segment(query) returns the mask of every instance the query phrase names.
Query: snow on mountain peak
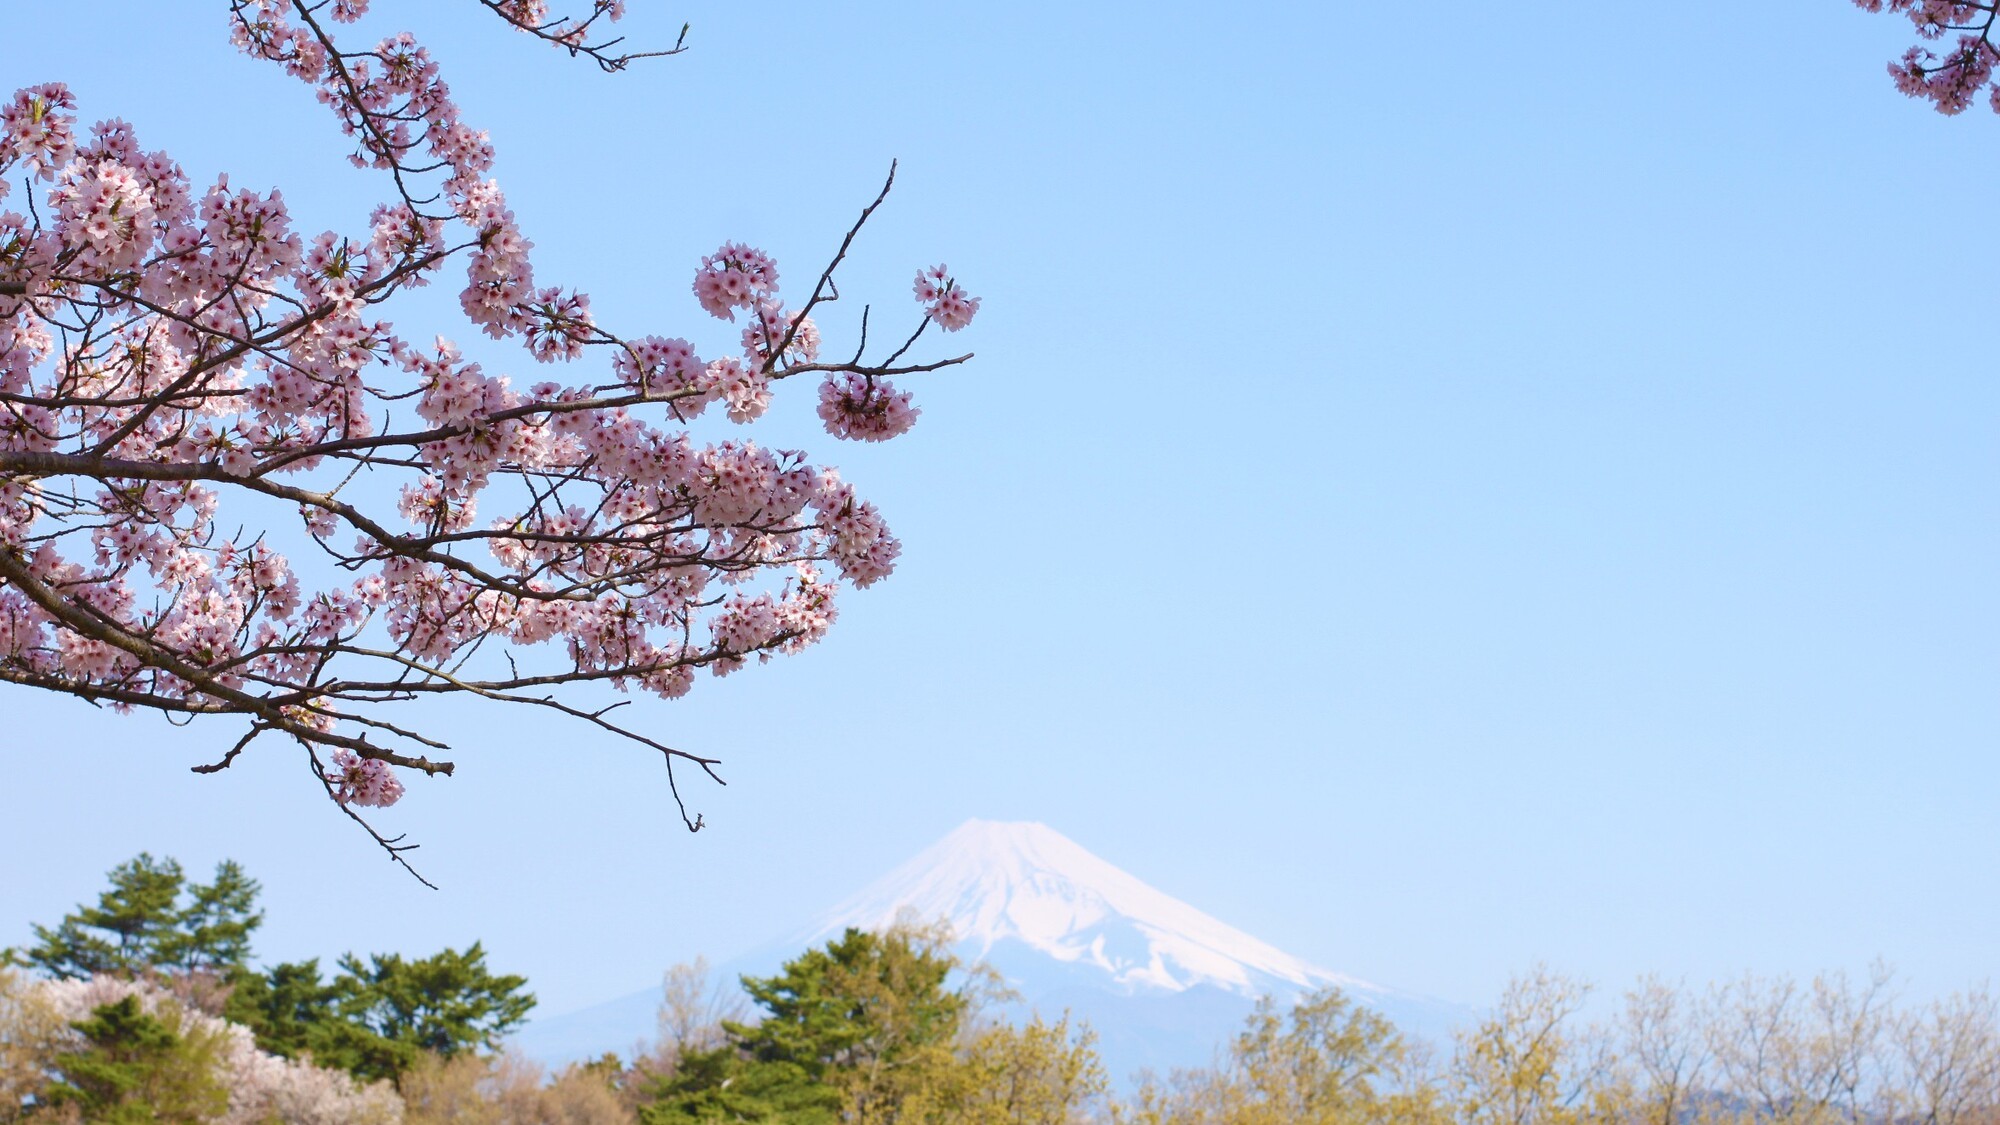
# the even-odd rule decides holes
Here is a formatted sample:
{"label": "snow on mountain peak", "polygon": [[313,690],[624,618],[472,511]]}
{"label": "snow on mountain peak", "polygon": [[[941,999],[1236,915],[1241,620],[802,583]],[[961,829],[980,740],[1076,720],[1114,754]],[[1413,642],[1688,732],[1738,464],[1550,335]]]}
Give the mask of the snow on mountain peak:
{"label": "snow on mountain peak", "polygon": [[1249,997],[1276,990],[1334,984],[1353,991],[1380,992],[1375,986],[1319,968],[1276,949],[1153,888],[1040,823],[971,820],[817,921],[804,944],[817,944],[849,927],[878,930],[909,914],[921,921],[948,920],[963,951],[987,959],[1018,945],[1063,962],[1123,991],[1180,991],[1207,984]]}

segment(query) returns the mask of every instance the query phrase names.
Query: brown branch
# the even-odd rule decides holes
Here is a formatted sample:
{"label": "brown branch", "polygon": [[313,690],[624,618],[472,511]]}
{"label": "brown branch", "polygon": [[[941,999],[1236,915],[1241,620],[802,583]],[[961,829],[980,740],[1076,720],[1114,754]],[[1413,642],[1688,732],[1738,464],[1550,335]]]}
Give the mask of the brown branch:
{"label": "brown branch", "polygon": [[25,562],[11,550],[0,549],[0,575],[49,615],[80,636],[117,648],[149,667],[170,673],[204,694],[231,705],[236,712],[256,716],[272,728],[321,745],[349,749],[362,756],[432,774],[452,774],[454,764],[398,754],[358,738],[314,730],[285,715],[279,705],[220,684],[211,673],[189,662],[180,654],[133,633],[75,601],[67,599],[36,578]]}

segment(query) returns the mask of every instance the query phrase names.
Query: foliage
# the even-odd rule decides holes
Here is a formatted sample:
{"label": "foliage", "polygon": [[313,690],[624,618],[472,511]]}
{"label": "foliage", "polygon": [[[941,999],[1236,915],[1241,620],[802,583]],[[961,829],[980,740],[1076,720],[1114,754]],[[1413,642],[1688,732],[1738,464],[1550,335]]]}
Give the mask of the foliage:
{"label": "foliage", "polygon": [[841,1093],[827,1083],[815,1079],[801,1064],[786,1060],[768,1060],[742,1056],[734,1047],[726,1047],[683,1057],[675,1073],[649,1090],[639,1118],[643,1125],[674,1125],[685,1122],[783,1122],[789,1125],[833,1125],[840,1120]]}
{"label": "foliage", "polygon": [[1262,999],[1224,1058],[1215,1066],[1176,1073],[1167,1081],[1150,1080],[1142,1085],[1130,1114],[1133,1121],[1241,1125],[1323,1125],[1394,1120],[1414,1123],[1449,1120],[1442,1107],[1443,1098],[1423,1070],[1425,1052],[1405,1039],[1384,1016],[1357,1005],[1336,987],[1303,996],[1286,1014],[1269,998]]}
{"label": "foliage", "polygon": [[262,1052],[344,1070],[364,1081],[398,1078],[428,1052],[443,1057],[496,1048],[501,1038],[523,1022],[535,1003],[523,977],[492,972],[481,944],[413,959],[396,954],[345,955],[331,979],[323,979],[318,960],[276,964],[260,971],[251,965],[251,935],[264,919],[256,901],[260,887],[234,862],[219,863],[212,883],[187,885],[178,862],[143,854],[113,869],[96,906],[80,906],[54,927],[34,927],[38,941],[22,959],[57,980],[146,979],[249,1030]]}
{"label": "foliage", "polygon": [[302,962],[278,963],[262,971],[241,974],[234,983],[221,1013],[228,1019],[252,1029],[261,1048],[291,1059],[309,1053],[333,1065],[347,1066],[332,1034],[339,992],[331,982],[322,981],[317,958]]}
{"label": "foliage", "polygon": [[0,964],[0,1123],[13,1123],[26,1119],[24,1105],[46,1089],[54,1058],[67,1044],[73,1034],[68,1022],[31,979],[11,968]]}
{"label": "foliage", "polygon": [[[229,1003],[240,1024],[208,1016],[171,992],[175,973],[31,980],[0,967],[0,1122],[202,1122],[214,1125],[551,1125],[739,1121],[818,1125],[1075,1125],[1108,1119],[1133,1125],[1482,1125],[1826,1125],[1867,1121],[1991,1125],[2000,1120],[2000,1003],[1984,989],[1899,1009],[1885,968],[1856,981],[1835,973],[1806,981],[1751,977],[1702,991],[1644,979],[1606,1025],[1584,1021],[1585,984],[1539,968],[1514,980],[1490,1013],[1461,1032],[1441,1062],[1377,1013],[1330,989],[1286,1005],[1264,1000],[1214,1065],[1147,1082],[1128,1103],[1111,1103],[1089,1029],[1035,1018],[1013,1025],[986,1017],[991,979],[957,963],[943,928],[899,927],[881,935],[852,931],[764,976],[741,981],[761,1020],[737,1019],[699,966],[676,970],[662,1023],[675,1045],[641,1068],[608,1059],[550,1075],[497,1049],[497,1036],[526,1012],[522,979],[490,973],[481,946],[424,959],[345,957],[330,980],[314,961],[243,971]],[[396,1080],[361,1083],[346,1071]]]}
{"label": "foliage", "polygon": [[1087,1027],[1073,1031],[1067,1016],[1052,1024],[1035,1015],[1025,1025],[991,1024],[963,1039],[955,1051],[933,1054],[901,1079],[901,1097],[875,1111],[856,1106],[848,1120],[860,1122],[962,1123],[966,1125],[1062,1125],[1096,1119],[1109,1083],[1094,1048],[1095,1038]]}
{"label": "foliage", "polygon": [[[287,1060],[259,1050],[247,1029],[192,1009],[153,982],[104,976],[87,980],[43,980],[32,987],[32,1000],[64,1023],[66,1031],[46,1043],[37,1062],[46,1074],[60,1077],[65,1071],[64,1059],[89,1046],[79,1030],[106,1009],[136,1005],[136,1011],[192,1049],[182,1053],[154,1054],[156,1084],[166,1088],[204,1089],[212,1083],[227,1093],[222,1112],[202,1117],[216,1125],[266,1125],[275,1120],[291,1125],[385,1125],[398,1117],[401,1104],[388,1084],[364,1084],[342,1071],[316,1066],[308,1060]],[[50,1090],[30,1090],[32,1096],[45,1103],[56,1097]]]}
{"label": "foliage", "polygon": [[1539,967],[1510,982],[1493,1014],[1459,1035],[1450,1078],[1460,1120],[1470,1125],[1525,1125],[1530,1122],[1567,1125],[1603,1120],[1616,1095],[1602,1081],[1609,1073],[1611,1056],[1597,1028],[1577,1028],[1574,1017],[1580,1012],[1590,988],[1582,983]]}
{"label": "foliage", "polygon": [[522,976],[493,974],[486,965],[484,948],[476,942],[463,952],[447,949],[424,959],[406,959],[399,955],[344,956],[333,979],[322,981],[317,960],[275,965],[262,974],[245,974],[231,994],[224,1014],[254,1031],[261,1047],[286,1057],[310,1056],[322,1064],[340,1067],[366,1080],[398,1078],[426,1052],[447,1058],[472,1050],[497,1048],[500,1038],[524,1021],[535,1002]]}
{"label": "foliage", "polygon": [[772,978],[744,978],[743,989],[762,1012],[757,1024],[723,1021],[724,1046],[683,1055],[675,1074],[660,1085],[656,1103],[645,1111],[647,1122],[735,1117],[750,1120],[835,1120],[843,1106],[871,1107],[895,1097],[892,1079],[924,1053],[953,1042],[969,997],[943,987],[957,962],[944,950],[943,936],[929,931],[893,930],[886,934],[850,929],[822,949],[810,950],[788,963]]}
{"label": "foliage", "polygon": [[[193,1009],[151,981],[98,977],[89,981],[39,981],[25,990],[44,1032],[29,1059],[43,1080],[20,1091],[38,1111],[72,1111],[87,1121],[139,1112],[132,1105],[163,1112],[182,1104],[181,1092],[199,1095],[194,1113],[216,1125],[387,1125],[398,1118],[402,1104],[387,1084],[365,1085],[344,1072],[261,1052],[248,1030]],[[0,1022],[0,1042],[15,1039],[19,1028]],[[115,1020],[104,1034],[95,1030],[108,1017]],[[61,1030],[46,1036],[48,1016]],[[203,1091],[225,1091],[219,1104]]]}
{"label": "foliage", "polygon": [[757,1060],[793,1062],[817,1079],[834,1070],[880,1069],[895,1066],[925,1048],[953,1040],[970,998],[944,987],[957,962],[945,949],[946,935],[928,931],[892,930],[884,934],[850,928],[840,937],[787,963],[776,977],[744,979],[744,990],[764,1012],[756,1025],[723,1024],[734,1044]]}
{"label": "foliage", "polygon": [[228,1091],[216,1074],[217,1041],[213,1035],[194,1029],[187,1035],[176,1033],[172,1017],[159,1018],[143,1009],[137,994],[97,1007],[89,1017],[73,1024],[81,1043],[56,1055],[51,1066],[55,1076],[46,1093],[51,1106],[75,1106],[86,1121],[117,1125],[195,1125],[221,1116],[228,1106]]}
{"label": "foliage", "polygon": [[798,1123],[1036,1122],[1057,1125],[1087,1119],[1101,1100],[1107,1084],[1088,1030],[1035,1019],[1020,1027],[980,1021],[978,1012],[996,992],[990,972],[962,964],[949,951],[949,930],[903,923],[882,934],[853,930],[786,963],[774,977],[743,979],[743,990],[760,1010],[760,1021],[719,1020],[720,1045],[703,1047],[712,1033],[686,1020],[701,974],[681,973],[682,1000],[667,1005],[683,1048],[671,1069],[652,1083],[640,1113],[644,1122],[755,1121]]}
{"label": "foliage", "polygon": [[526,979],[516,975],[495,975],[486,967],[484,948],[476,942],[463,952],[446,949],[427,958],[407,960],[397,954],[372,954],[366,963],[351,954],[343,957],[334,984],[337,994],[336,1009],[344,1020],[409,1053],[423,1051],[447,1058],[476,1048],[495,1049],[501,1037],[524,1021],[536,1000],[524,991]]}
{"label": "foliage", "polygon": [[626,1125],[634,1119],[600,1069],[571,1066],[548,1081],[540,1067],[515,1055],[461,1055],[448,1059],[427,1055],[401,1079],[399,1086],[405,1105],[403,1125]]}
{"label": "foliage", "polygon": [[143,853],[109,872],[110,887],[100,894],[96,906],[80,906],[53,928],[34,926],[37,943],[23,954],[25,963],[58,978],[82,978],[105,973],[129,976],[150,970],[226,977],[243,968],[249,960],[251,935],[264,920],[254,903],[260,888],[233,860],[219,863],[212,882],[188,884],[179,862]]}

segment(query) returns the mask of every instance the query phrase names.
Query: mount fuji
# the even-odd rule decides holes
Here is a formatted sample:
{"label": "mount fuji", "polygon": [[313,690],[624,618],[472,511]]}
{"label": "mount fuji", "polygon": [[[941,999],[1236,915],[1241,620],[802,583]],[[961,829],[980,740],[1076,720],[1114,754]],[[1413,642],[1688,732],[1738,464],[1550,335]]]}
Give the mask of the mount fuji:
{"label": "mount fuji", "polygon": [[[769,973],[786,959],[853,928],[881,930],[900,920],[949,923],[960,959],[995,967],[1020,998],[1016,1006],[1054,1018],[1066,1011],[1093,1026],[1108,1070],[1118,1080],[1145,1066],[1161,1070],[1204,1063],[1237,1030],[1259,996],[1284,999],[1332,985],[1418,1036],[1440,1036],[1466,1014],[1458,1006],[1383,987],[1304,962],[1153,888],[1042,824],[972,820],[770,949],[724,965],[724,972]],[[652,1033],[661,990],[656,988],[583,1010],[533,1022],[516,1037],[517,1047],[552,1063],[626,1049]]]}

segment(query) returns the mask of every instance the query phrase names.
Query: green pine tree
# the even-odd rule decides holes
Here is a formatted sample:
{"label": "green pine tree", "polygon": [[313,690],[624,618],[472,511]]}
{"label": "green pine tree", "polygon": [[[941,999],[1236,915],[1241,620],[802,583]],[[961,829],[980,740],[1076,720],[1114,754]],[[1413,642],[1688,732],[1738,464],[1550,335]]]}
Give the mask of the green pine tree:
{"label": "green pine tree", "polygon": [[406,959],[396,954],[372,954],[366,963],[350,953],[340,960],[341,976],[334,982],[341,995],[336,1005],[346,1018],[370,1029],[382,1038],[447,1057],[478,1048],[495,1049],[503,1036],[524,1021],[536,1002],[532,994],[525,992],[526,978],[516,975],[495,975],[487,968],[482,944],[476,942],[463,952],[446,949],[425,959]]}
{"label": "green pine tree", "polygon": [[179,913],[176,904],[186,880],[179,864],[171,859],[157,861],[149,854],[144,853],[110,871],[111,887],[100,895],[97,906],[80,906],[53,929],[37,925],[33,926],[38,944],[26,951],[25,960],[29,964],[57,978],[86,978],[103,972],[131,976],[151,966],[162,936],[174,927]]}
{"label": "green pine tree", "polygon": [[681,1057],[674,1074],[649,1092],[653,1100],[639,1111],[642,1125],[683,1125],[700,1122],[764,1122],[788,1125],[838,1125],[843,1098],[837,1088],[815,1079],[796,1063],[747,1059],[732,1045],[710,1051],[690,1053]]}
{"label": "green pine tree", "polygon": [[399,1078],[427,1051],[447,1058],[470,1051],[497,1049],[500,1039],[524,1021],[536,1002],[522,976],[493,974],[486,965],[484,948],[477,942],[463,952],[447,949],[428,958],[408,959],[398,955],[344,956],[333,979],[322,980],[318,960],[282,964],[239,978],[223,1012],[226,1018],[250,1027],[262,1048],[291,1058],[309,1053],[318,1064],[342,1068],[366,1080]]}
{"label": "green pine tree", "polygon": [[255,908],[261,885],[247,876],[240,865],[228,859],[218,864],[212,883],[188,885],[188,902],[176,912],[173,927],[162,935],[153,953],[155,967],[172,966],[184,972],[209,972],[223,977],[248,965],[251,958],[251,935],[263,922],[263,913]]}
{"label": "green pine tree", "polygon": [[343,957],[333,978],[324,980],[318,959],[278,964],[260,972],[251,966],[251,938],[264,919],[256,904],[261,887],[233,860],[218,864],[212,882],[190,884],[178,862],[142,854],[110,871],[110,886],[93,905],[81,905],[54,927],[34,926],[37,943],[16,958],[57,978],[85,978],[99,974],[206,979],[220,985],[222,1016],[250,1028],[261,1048],[290,1058],[310,1054],[318,1064],[344,1069],[365,1080],[400,1077],[427,1051],[447,1058],[468,1051],[496,1049],[501,1038],[524,1021],[536,1002],[523,977],[492,973],[477,942],[463,952],[447,949],[424,959],[391,954]]}
{"label": "green pine tree", "polygon": [[34,926],[37,943],[22,955],[23,962],[58,978],[85,978],[102,973],[133,977],[147,972],[206,973],[223,980],[246,969],[251,955],[250,938],[264,918],[254,905],[260,886],[230,860],[218,865],[214,882],[189,884],[179,863],[143,853],[109,872],[111,886],[100,895],[96,906],[81,905],[54,927]]}
{"label": "green pine tree", "polygon": [[218,1118],[227,1108],[228,1092],[216,1076],[217,1043],[206,1038],[180,1036],[169,1023],[144,1011],[137,997],[129,996],[119,1002],[98,1007],[91,1018],[74,1024],[85,1044],[58,1056],[48,1098],[51,1107],[74,1106],[84,1121],[106,1125],[195,1125]]}
{"label": "green pine tree", "polygon": [[945,987],[958,962],[946,950],[943,932],[899,927],[883,934],[851,929],[822,949],[814,949],[787,963],[776,977],[743,979],[744,988],[765,1014],[755,1025],[724,1021],[725,1047],[682,1056],[675,1074],[655,1085],[641,1119],[649,1125],[699,1121],[766,1121],[802,1125],[836,1122],[855,1110],[879,1116],[900,1097],[899,1082],[917,1061],[948,1052],[971,1005],[970,993]]}
{"label": "green pine tree", "polygon": [[341,1021],[334,1007],[341,993],[333,984],[322,980],[318,958],[305,961],[275,964],[262,972],[245,972],[236,979],[221,1012],[227,1020],[252,1028],[261,1049],[293,1059],[308,1053],[324,1065],[347,1068],[327,1033],[328,1024]]}

